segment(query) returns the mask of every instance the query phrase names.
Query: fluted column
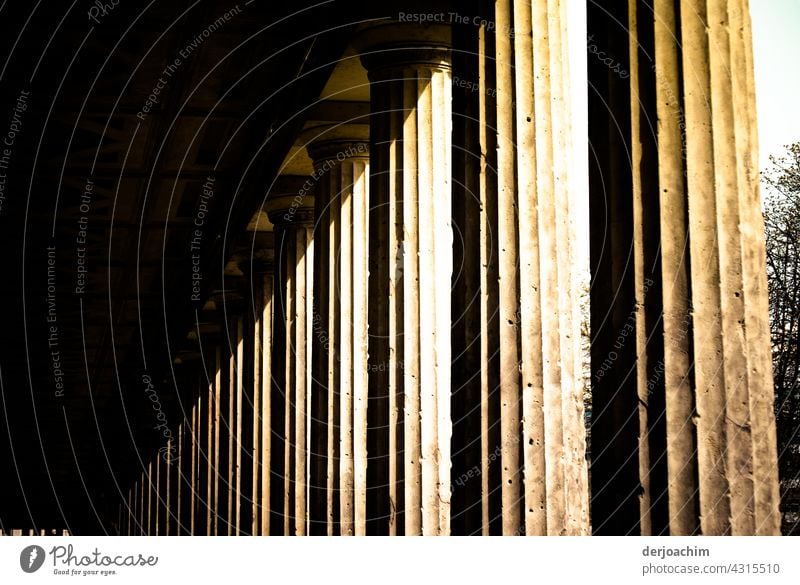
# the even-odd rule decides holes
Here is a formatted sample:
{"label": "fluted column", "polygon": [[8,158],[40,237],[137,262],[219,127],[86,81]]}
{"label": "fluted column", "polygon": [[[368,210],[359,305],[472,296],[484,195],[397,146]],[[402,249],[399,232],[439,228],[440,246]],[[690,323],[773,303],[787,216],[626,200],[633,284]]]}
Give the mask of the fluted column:
{"label": "fluted column", "polygon": [[206,505],[205,512],[205,535],[210,536],[215,535],[216,516],[215,493],[216,461],[215,443],[216,423],[216,418],[215,414],[216,406],[215,392],[216,386],[216,358],[217,348],[212,345],[207,350],[208,359],[206,377],[206,414],[203,440],[205,445],[206,457],[204,469],[205,501]]}
{"label": "fluted column", "polygon": [[209,468],[207,472],[209,509],[207,513],[207,532],[209,536],[220,535],[224,534],[221,524],[221,500],[220,492],[222,480],[221,474],[222,470],[221,463],[222,459],[221,440],[223,436],[223,419],[222,400],[223,392],[222,349],[218,340],[212,343],[209,352],[209,385],[208,432],[207,443],[209,451]]}
{"label": "fluted column", "polygon": [[178,431],[179,455],[178,470],[179,474],[178,487],[177,514],[179,535],[187,535],[191,534],[192,470],[192,463],[191,420],[187,415],[179,424]]}
{"label": "fluted column", "polygon": [[271,410],[272,358],[273,284],[273,264],[260,263],[252,273],[253,347],[253,430],[251,447],[252,459],[252,517],[251,534],[256,535],[270,535],[270,506],[272,442]]}
{"label": "fluted column", "polygon": [[167,470],[166,485],[167,494],[165,507],[166,519],[166,534],[171,535],[177,535],[181,534],[182,528],[179,518],[179,501],[180,485],[183,481],[180,454],[181,444],[178,429],[174,429],[172,437],[168,440],[165,453],[159,452],[158,456],[164,458],[163,461]]}
{"label": "fluted column", "polygon": [[460,532],[514,535],[569,535],[589,532],[589,508],[579,303],[582,266],[576,248],[577,200],[569,165],[573,159],[565,2],[536,0],[484,2],[482,18],[494,26],[457,30],[457,132],[454,211],[459,242],[456,250],[464,265],[454,283],[454,304],[462,313],[453,316],[454,327],[467,337],[456,345],[454,397],[460,441],[454,469],[454,519]]}
{"label": "fluted column", "polygon": [[[214,443],[215,465],[213,481],[214,485],[214,508],[216,517],[212,521],[217,536],[230,535],[233,531],[233,499],[235,456],[233,445],[235,429],[234,410],[235,400],[235,344],[231,347],[229,326],[221,309],[222,303],[218,301],[219,309],[216,315],[219,325],[220,335],[216,350],[214,413]],[[231,372],[234,373],[234,382],[231,381]]]}
{"label": "fluted column", "polygon": [[[577,200],[568,168],[572,157],[570,96],[566,1],[515,3],[512,16],[506,23],[523,34],[514,34],[514,78],[517,169],[515,203],[519,204],[518,231],[520,292],[518,326],[520,333],[525,517],[526,534],[585,534],[588,530],[588,489],[579,300],[582,266],[577,265]],[[510,92],[503,92],[502,102]]]}
{"label": "fluted column", "polygon": [[131,490],[131,502],[129,523],[128,530],[128,535],[132,536],[137,535],[139,531],[138,522],[138,515],[139,501],[138,497],[139,489],[138,481],[136,481]]}
{"label": "fluted column", "polygon": [[171,437],[166,444],[166,450],[158,454],[163,459],[165,476],[164,481],[165,497],[164,495],[165,530],[164,535],[175,535],[175,526],[173,506],[174,495],[173,491],[175,473],[174,466],[174,457],[171,450],[173,448],[174,442]]}
{"label": "fluted column", "polygon": [[258,530],[254,528],[254,519],[257,515],[257,502],[253,497],[259,486],[255,480],[259,460],[255,442],[260,434],[261,419],[255,405],[256,384],[260,384],[260,369],[256,373],[256,337],[260,338],[259,323],[260,315],[255,314],[253,300],[260,304],[260,300],[251,297],[261,294],[260,285],[255,292],[244,282],[253,276],[261,280],[262,274],[253,272],[253,260],[241,258],[238,254],[226,266],[226,289],[229,299],[225,306],[226,320],[228,327],[231,356],[230,367],[230,382],[233,401],[232,421],[233,437],[232,522],[232,535],[258,534]]}
{"label": "fluted column", "polygon": [[135,497],[135,484],[128,489],[124,504],[124,511],[123,509],[124,517],[122,535],[131,536],[132,521],[133,513],[133,504]]}
{"label": "fluted column", "polygon": [[131,492],[132,501],[131,510],[131,515],[129,533],[132,536],[139,534],[139,515],[140,499],[139,495],[140,485],[139,479],[138,478],[134,480]]}
{"label": "fluted column", "polygon": [[147,466],[147,484],[146,517],[145,534],[150,536],[155,535],[155,526],[157,493],[157,486],[155,480],[156,473],[154,464],[151,458]]}
{"label": "fluted column", "polygon": [[[592,170],[594,281],[610,283],[593,290],[593,328],[599,333],[593,351],[595,388],[593,437],[617,437],[593,464],[595,507],[593,522],[594,531],[652,534],[779,534],[780,522],[763,226],[759,197],[752,50],[747,0],[658,0],[651,6],[638,2],[606,12],[590,8],[589,77],[598,95],[592,96],[591,139],[598,153],[618,149],[631,152],[631,161],[599,155]],[[624,75],[609,69],[595,55],[601,50],[614,54]],[[614,44],[615,26],[631,34],[631,43]],[[625,326],[635,331],[630,341],[614,341]],[[629,356],[623,361],[607,358],[613,351]],[[616,191],[606,202],[606,184]],[[620,434],[619,420],[628,421]]]}
{"label": "fluted column", "polygon": [[369,467],[371,532],[440,535],[450,533],[450,281],[452,270],[451,191],[451,61],[449,28],[388,24],[372,27],[363,32],[358,42],[371,82],[371,108],[369,282],[369,334],[370,454]]}
{"label": "fluted column", "polygon": [[190,467],[188,480],[189,512],[189,524],[188,529],[190,535],[195,535],[197,526],[197,515],[199,494],[198,485],[198,466],[199,444],[198,424],[199,416],[199,405],[197,401],[193,401],[190,414],[191,418],[189,422],[190,426],[188,434],[188,441],[190,449],[189,458],[189,463]]}
{"label": "fluted column", "polygon": [[146,535],[146,515],[145,508],[147,500],[146,499],[146,467],[143,466],[143,470],[138,481],[139,490],[138,493],[138,520],[137,535]]}
{"label": "fluted column", "polygon": [[156,450],[152,456],[152,472],[151,480],[152,484],[151,517],[149,532],[150,535],[163,535],[163,502],[163,463],[160,459],[160,455]]}
{"label": "fluted column", "polygon": [[209,535],[209,486],[210,456],[209,448],[210,426],[210,415],[213,405],[210,399],[211,380],[214,372],[208,370],[208,357],[214,354],[206,349],[205,356],[197,363],[198,377],[197,391],[196,438],[197,462],[196,467],[196,495],[195,530],[194,535]]}
{"label": "fluted column", "polygon": [[[282,497],[283,511],[283,535],[305,535],[307,524],[308,417],[311,388],[311,371],[310,354],[313,311],[313,220],[314,198],[312,193],[303,187],[305,177],[297,181],[286,180],[281,183],[281,188],[273,188],[266,205],[270,220],[275,227],[276,288],[280,297],[280,305],[275,308],[275,320],[282,320],[281,329],[275,328],[281,337],[276,336],[273,351],[283,353],[281,362],[285,368],[280,380],[282,392],[283,422],[283,469],[284,485]],[[272,457],[281,456],[273,451]],[[277,405],[272,401],[273,412]]]}
{"label": "fluted column", "polygon": [[316,184],[315,267],[314,360],[314,383],[312,397],[312,446],[311,488],[314,504],[311,510],[312,533],[324,534],[361,535],[366,534],[367,450],[367,274],[369,139],[369,126],[341,125],[316,127],[304,135],[315,166],[314,180]]}
{"label": "fluted column", "polygon": [[229,408],[231,431],[229,435],[229,451],[231,459],[230,472],[230,498],[228,508],[230,520],[229,529],[229,535],[239,535],[241,531],[241,515],[243,490],[242,485],[243,450],[244,446],[243,438],[243,410],[249,406],[244,404],[244,328],[243,317],[239,314],[227,316],[230,323],[230,373],[229,382],[231,387]]}
{"label": "fluted column", "polygon": [[170,535],[174,525],[171,507],[171,496],[172,480],[174,473],[172,469],[172,462],[169,450],[172,444],[172,440],[168,439],[164,445],[158,449],[156,457],[159,463],[159,513],[158,530],[160,535]]}
{"label": "fluted column", "polygon": [[[217,294],[215,299],[216,309],[215,317],[219,325],[220,334],[217,346],[211,354],[216,363],[212,363],[213,398],[209,413],[212,417],[206,442],[211,439],[211,456],[214,461],[214,469],[211,481],[211,500],[216,518],[211,519],[211,534],[237,536],[244,529],[249,531],[249,512],[244,528],[241,519],[243,498],[249,499],[249,488],[243,487],[242,471],[249,447],[243,439],[246,417],[245,410],[252,408],[246,398],[245,381],[246,374],[245,351],[245,332],[244,305],[238,293],[231,289]],[[197,449],[186,452],[188,457]]]}
{"label": "fluted column", "polygon": [[140,503],[139,500],[139,483],[138,480],[134,483],[132,490],[132,500],[130,524],[128,534],[132,536],[139,534],[139,519],[138,512]]}
{"label": "fluted column", "polygon": [[161,522],[163,518],[162,501],[162,477],[161,473],[162,467],[161,456],[157,452],[153,457],[153,493],[151,534],[157,536],[164,534],[161,530]]}

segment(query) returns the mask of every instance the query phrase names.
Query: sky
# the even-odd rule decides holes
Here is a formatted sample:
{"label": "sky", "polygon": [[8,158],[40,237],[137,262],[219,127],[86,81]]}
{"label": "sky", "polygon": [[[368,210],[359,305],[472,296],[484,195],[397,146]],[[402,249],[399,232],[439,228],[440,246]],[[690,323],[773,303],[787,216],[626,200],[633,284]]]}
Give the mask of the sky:
{"label": "sky", "polygon": [[750,0],[753,36],[757,105],[759,128],[759,157],[761,171],[767,167],[769,154],[781,154],[783,145],[800,141],[800,0]]}

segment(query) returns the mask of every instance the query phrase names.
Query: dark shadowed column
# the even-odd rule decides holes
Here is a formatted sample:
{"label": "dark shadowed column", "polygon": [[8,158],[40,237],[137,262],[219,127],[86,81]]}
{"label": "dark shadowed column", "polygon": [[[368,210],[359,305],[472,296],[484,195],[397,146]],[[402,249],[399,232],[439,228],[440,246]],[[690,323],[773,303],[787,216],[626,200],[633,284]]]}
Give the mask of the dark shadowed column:
{"label": "dark shadowed column", "polygon": [[[284,378],[283,417],[283,516],[284,535],[306,535],[308,515],[307,505],[309,440],[308,436],[311,387],[311,339],[313,311],[313,276],[314,256],[313,235],[314,201],[313,193],[303,190],[304,176],[291,179],[280,178],[281,184],[272,189],[266,205],[270,220],[275,226],[276,289],[281,288],[281,306],[276,308],[275,321],[282,321],[281,328],[285,333],[285,343],[273,349],[283,353]],[[273,457],[281,456],[273,450]],[[273,414],[276,404],[273,400]]]}
{"label": "dark shadowed column", "polygon": [[315,394],[312,398],[312,442],[316,453],[312,453],[312,488],[318,508],[312,519],[322,534],[362,535],[366,533],[367,458],[367,266],[369,146],[368,141],[369,126],[336,125],[317,127],[307,131],[305,140],[315,166],[317,221],[314,229],[318,268],[314,278],[317,295],[313,337],[316,354],[314,372]]}
{"label": "dark shadowed column", "polygon": [[357,42],[371,82],[371,108],[369,282],[369,422],[368,531],[373,533],[443,535],[450,533],[450,395],[451,391],[450,286],[453,256],[451,217],[451,70],[450,27],[443,26],[422,27],[389,23],[365,29]]}

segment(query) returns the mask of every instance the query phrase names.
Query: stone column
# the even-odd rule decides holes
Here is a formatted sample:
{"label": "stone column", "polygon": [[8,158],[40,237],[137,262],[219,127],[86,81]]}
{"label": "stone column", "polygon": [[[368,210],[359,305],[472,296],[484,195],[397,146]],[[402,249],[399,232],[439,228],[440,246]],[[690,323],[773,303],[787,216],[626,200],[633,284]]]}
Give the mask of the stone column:
{"label": "stone column", "polygon": [[138,534],[138,525],[137,527],[138,519],[137,513],[138,507],[138,482],[135,482],[131,489],[130,496],[130,501],[128,525],[128,529],[127,533],[130,537]]}
{"label": "stone column", "polygon": [[124,512],[125,512],[122,535],[131,536],[131,519],[133,514],[133,510],[132,506],[133,502],[133,498],[135,498],[135,485],[128,489],[127,495],[124,504],[125,508]]}
{"label": "stone column", "polygon": [[147,468],[145,464],[142,473],[140,483],[140,519],[139,523],[140,529],[139,531],[140,535],[147,535],[147,502],[148,504],[147,494],[149,490],[149,486],[147,480]]}
{"label": "stone column", "polygon": [[147,477],[147,468],[144,464],[139,484],[140,488],[139,497],[140,495],[139,520],[139,535],[147,535],[147,514],[146,510],[147,502],[147,485],[146,481]]}
{"label": "stone column", "polygon": [[138,518],[137,535],[146,535],[146,513],[145,509],[146,501],[146,488],[145,484],[146,474],[146,468],[145,466],[138,483],[139,487],[138,498]]}
{"label": "stone column", "polygon": [[253,468],[254,462],[253,445],[255,413],[253,407],[255,317],[250,309],[250,294],[243,282],[250,271],[250,261],[236,255],[225,267],[225,318],[228,336],[225,344],[230,346],[229,377],[231,408],[231,457],[232,465],[231,496],[232,502],[229,506],[231,517],[231,535],[251,534],[253,522]]}
{"label": "stone column", "polygon": [[[305,178],[301,177],[296,180],[280,178],[280,183],[272,189],[265,206],[270,220],[275,226],[276,289],[280,288],[280,306],[275,307],[275,320],[283,322],[280,331],[282,339],[275,339],[274,351],[284,353],[280,362],[285,366],[281,382],[283,393],[283,469],[284,485],[282,501],[283,505],[283,534],[288,535],[305,535],[307,524],[308,417],[311,388],[310,334],[313,328],[312,321],[314,245],[313,238],[314,195],[304,188]],[[277,406],[273,400],[273,409]],[[273,451],[273,457],[279,455]]]}
{"label": "stone column", "polygon": [[208,456],[208,466],[205,470],[206,499],[207,505],[206,514],[206,534],[212,536],[220,534],[220,491],[221,471],[220,436],[222,424],[222,411],[221,407],[222,389],[222,352],[218,335],[219,329],[218,323],[213,323],[210,328],[216,333],[203,342],[208,346],[206,350],[208,357],[207,365],[208,369],[207,404],[207,413],[206,431],[204,439]]}
{"label": "stone column", "polygon": [[212,345],[207,351],[208,359],[206,373],[206,414],[203,440],[205,445],[206,459],[204,468],[205,502],[205,535],[210,536],[215,535],[215,528],[216,508],[214,502],[214,479],[216,475],[215,432],[216,422],[215,413],[216,403],[215,399],[216,359],[216,347]]}
{"label": "stone column", "polygon": [[138,495],[139,491],[138,481],[134,483],[131,493],[132,500],[131,507],[131,516],[129,520],[129,528],[128,532],[130,536],[138,535],[139,533],[138,519],[139,499]]}
{"label": "stone column", "polygon": [[450,531],[450,281],[452,270],[451,190],[451,61],[449,28],[386,24],[365,29],[357,42],[371,81],[371,120],[369,246],[369,334],[370,458],[368,466],[370,533],[448,535]]}
{"label": "stone column", "polygon": [[143,511],[142,534],[145,535],[151,535],[150,528],[150,517],[151,495],[150,466],[149,461],[144,468],[143,481],[144,490],[143,495]]}
{"label": "stone column", "polygon": [[130,515],[128,535],[133,536],[139,534],[139,495],[139,483],[137,479],[133,484],[131,491],[131,495],[132,501],[130,511],[131,517]]}
{"label": "stone column", "polygon": [[244,366],[244,328],[243,317],[239,313],[227,316],[230,323],[230,374],[229,378],[230,388],[230,404],[229,408],[231,431],[229,435],[229,451],[231,459],[230,472],[230,498],[228,506],[229,516],[229,535],[237,535],[241,534],[242,482],[243,450],[243,409],[249,407],[243,402]]}
{"label": "stone column", "polygon": [[139,481],[140,489],[139,496],[140,500],[139,517],[139,535],[147,535],[147,495],[148,491],[147,476],[147,464],[143,463],[143,470]]}
{"label": "stone column", "polygon": [[164,532],[161,534],[170,535],[177,535],[179,527],[177,523],[176,494],[177,485],[180,480],[180,475],[179,462],[177,459],[177,449],[176,445],[177,435],[173,434],[159,451],[157,456],[162,458],[162,479],[164,486],[165,493],[164,497]]}
{"label": "stone column", "polygon": [[143,496],[144,492],[143,487],[143,480],[144,474],[141,474],[137,482],[137,513],[135,535],[144,535],[144,526],[143,517],[144,519],[143,508],[144,499]]}
{"label": "stone column", "polygon": [[567,164],[574,158],[570,138],[570,98],[564,2],[531,0],[524,2],[485,2],[480,16],[493,27],[466,25],[455,32],[459,50],[456,118],[460,126],[454,151],[456,200],[454,204],[459,258],[464,263],[454,284],[454,328],[467,337],[456,344],[454,393],[458,396],[459,445],[454,472],[454,514],[459,532],[514,535],[567,535],[588,533],[588,478],[584,418],[579,299],[581,266],[575,249],[577,202]]}
{"label": "stone column", "polygon": [[191,502],[192,498],[191,473],[192,473],[191,464],[192,457],[190,419],[185,417],[179,424],[178,429],[178,451],[179,455],[178,470],[179,474],[177,508],[178,530],[179,535],[191,535]]}
{"label": "stone column", "polygon": [[[631,4],[605,11],[589,9],[589,78],[596,92],[591,101],[590,138],[599,154],[592,169],[593,279],[602,285],[593,290],[593,328],[598,334],[593,352],[594,396],[594,438],[616,437],[593,463],[593,529],[598,533],[687,534],[779,534],[780,520],[763,226],[759,197],[751,33],[747,2],[740,0],[658,0],[651,6]],[[596,55],[602,50],[620,65],[610,69]],[[631,160],[610,157],[609,151],[630,152]],[[615,36],[624,29],[631,43],[615,43]],[[620,330],[630,327],[636,334],[620,340]],[[612,351],[626,359],[608,359]]]}
{"label": "stone column", "polygon": [[161,526],[162,509],[161,502],[161,461],[157,451],[153,458],[152,468],[153,478],[152,476],[153,486],[152,505],[150,534],[157,536],[163,534],[160,530]]}
{"label": "stone column", "polygon": [[232,363],[235,359],[231,353],[229,339],[230,334],[222,309],[222,299],[216,301],[218,309],[216,317],[220,333],[216,349],[214,369],[214,412],[213,447],[215,464],[213,482],[213,500],[215,516],[212,520],[213,534],[221,536],[232,534],[232,520],[233,500],[232,496],[235,458],[233,451],[234,413],[234,386],[231,382]]}
{"label": "stone column", "polygon": [[160,509],[159,514],[158,530],[160,535],[170,535],[170,523],[171,518],[170,503],[170,487],[171,471],[169,461],[165,457],[164,449],[162,446],[157,455],[160,467],[159,476],[159,484],[160,488],[159,505]]}
{"label": "stone column", "polygon": [[174,441],[171,437],[167,442],[166,447],[166,453],[163,454],[164,460],[164,467],[166,476],[165,481],[166,496],[165,497],[165,535],[172,535],[176,534],[174,514],[174,501],[175,463],[172,449],[174,446]]}
{"label": "stone column", "polygon": [[314,391],[312,395],[312,445],[311,485],[315,503],[311,518],[314,532],[320,534],[364,535],[366,531],[367,454],[367,271],[369,147],[369,127],[356,125],[320,126],[308,131],[303,137],[315,166],[316,217],[315,236],[316,255],[314,331]]}
{"label": "stone column", "polygon": [[215,300],[220,324],[220,347],[217,354],[215,410],[214,449],[217,462],[214,488],[216,503],[215,509],[217,514],[216,534],[230,536],[239,534],[242,499],[242,474],[243,448],[242,439],[243,408],[249,408],[243,399],[244,375],[244,332],[243,305],[237,292],[226,291],[218,293]]}
{"label": "stone column", "polygon": [[205,486],[207,460],[206,445],[207,432],[206,427],[208,405],[206,401],[207,397],[207,374],[203,369],[199,359],[196,368],[198,377],[197,386],[197,394],[195,400],[196,405],[194,438],[195,442],[195,504],[195,518],[193,535],[205,535],[207,530],[206,523],[207,504],[206,497],[206,484]]}
{"label": "stone column", "polygon": [[146,506],[146,517],[145,534],[150,536],[155,535],[155,524],[157,495],[156,490],[155,477],[156,473],[154,464],[152,460],[148,461],[146,479],[147,483]]}
{"label": "stone column", "polygon": [[157,454],[153,456],[152,471],[153,475],[151,479],[153,483],[153,488],[151,508],[150,534],[156,536],[164,534],[161,530],[161,522],[163,514],[162,504],[161,479],[161,474],[163,469],[160,457]]}
{"label": "stone column", "polygon": [[190,449],[189,460],[190,465],[188,490],[189,500],[189,535],[196,535],[198,500],[198,456],[199,446],[198,423],[199,405],[196,400],[192,402],[191,413],[190,426],[188,434],[188,441]]}
{"label": "stone column", "polygon": [[272,346],[273,294],[273,267],[271,263],[259,263],[252,273],[253,347],[253,431],[251,447],[252,459],[252,491],[251,496],[253,509],[251,531],[252,535],[270,535],[271,450],[272,432],[271,420]]}
{"label": "stone column", "polygon": [[152,490],[151,477],[151,467],[150,462],[148,462],[144,474],[144,493],[143,500],[144,504],[143,515],[143,522],[142,533],[145,535],[153,535],[150,529],[151,523]]}
{"label": "stone column", "polygon": [[131,492],[131,503],[129,520],[128,531],[128,536],[133,536],[138,534],[138,518],[137,514],[139,502],[138,501],[138,482],[133,485]]}

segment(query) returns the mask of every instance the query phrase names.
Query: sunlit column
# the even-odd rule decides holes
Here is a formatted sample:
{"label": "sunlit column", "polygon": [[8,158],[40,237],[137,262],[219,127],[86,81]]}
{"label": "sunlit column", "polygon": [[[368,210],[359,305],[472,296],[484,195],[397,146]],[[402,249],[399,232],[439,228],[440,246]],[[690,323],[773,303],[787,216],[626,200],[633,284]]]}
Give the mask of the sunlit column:
{"label": "sunlit column", "polygon": [[[308,419],[311,387],[311,374],[310,335],[313,329],[313,265],[314,261],[313,228],[314,198],[312,193],[303,187],[305,178],[294,181],[288,179],[281,183],[281,188],[274,188],[268,198],[266,206],[270,220],[275,226],[276,295],[280,295],[280,304],[275,307],[274,320],[282,320],[280,346],[277,338],[273,351],[284,353],[281,360],[284,369],[280,386],[283,391],[283,422],[282,433],[284,490],[282,499],[284,531],[285,535],[305,535],[307,526],[307,484],[309,429]],[[273,451],[273,457],[280,456]],[[277,406],[273,400],[273,409]]]}
{"label": "sunlit column", "polygon": [[451,189],[451,60],[449,27],[385,24],[365,29],[357,43],[371,82],[371,119],[369,245],[369,334],[370,456],[368,469],[370,532],[437,535],[450,533],[450,283],[452,268]]}
{"label": "sunlit column", "polygon": [[483,2],[480,25],[455,26],[454,83],[454,215],[458,268],[453,288],[453,403],[455,427],[453,486],[453,529],[466,534],[544,535],[585,534],[589,529],[583,366],[579,307],[583,266],[579,265],[577,218],[581,215],[569,168],[576,155],[572,149],[566,2],[555,1]]}
{"label": "sunlit column", "polygon": [[172,457],[168,450],[174,442],[170,438],[161,449],[158,456],[162,459],[162,506],[163,514],[161,535],[173,535],[175,526],[172,505],[174,496],[173,491],[173,486],[174,472],[173,468]]}
{"label": "sunlit column", "polygon": [[[600,286],[593,288],[594,370],[603,374],[593,387],[594,413],[593,438],[607,447],[593,463],[593,529],[599,533],[684,534],[780,534],[780,518],[763,225],[758,188],[757,150],[752,49],[748,3],[743,0],[660,0],[649,6],[639,3],[603,11],[590,8],[589,23],[594,42],[589,46],[590,79],[596,92],[590,137],[599,155],[593,167],[593,278]],[[595,56],[600,51],[615,55],[624,74],[609,68]],[[619,331],[630,325],[636,332],[630,341],[620,338]],[[635,164],[610,154],[614,152],[628,152]],[[631,42],[618,43],[615,36],[623,29]],[[626,359],[611,359],[612,352]]]}
{"label": "sunlit column", "polygon": [[316,185],[315,269],[315,312],[313,321],[314,381],[312,400],[312,452],[311,488],[315,494],[311,520],[314,531],[320,534],[362,535],[366,533],[367,453],[367,279],[369,147],[369,126],[341,125],[316,127],[303,136],[315,167],[314,181]]}
{"label": "sunlit column", "polygon": [[272,263],[259,262],[254,268],[252,279],[253,298],[251,307],[253,312],[253,405],[251,450],[252,460],[252,487],[251,491],[252,509],[251,534],[256,535],[268,535],[270,530],[271,453],[272,435],[271,417],[272,355],[273,281],[273,270]]}

